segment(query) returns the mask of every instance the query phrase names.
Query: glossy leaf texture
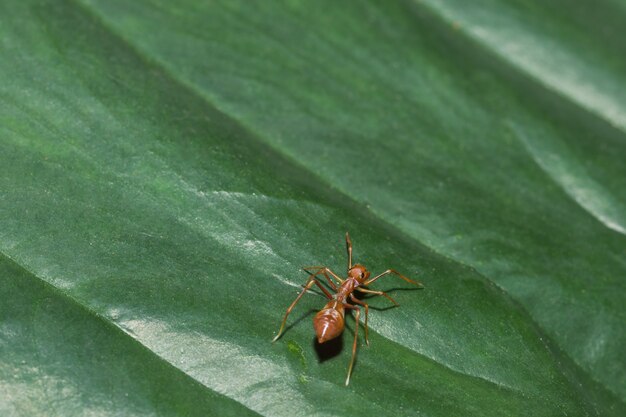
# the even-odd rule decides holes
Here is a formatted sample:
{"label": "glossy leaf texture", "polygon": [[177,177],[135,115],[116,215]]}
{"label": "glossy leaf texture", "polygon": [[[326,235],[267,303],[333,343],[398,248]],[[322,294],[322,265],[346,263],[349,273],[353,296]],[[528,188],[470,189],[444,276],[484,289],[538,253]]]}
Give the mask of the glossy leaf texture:
{"label": "glossy leaf texture", "polygon": [[[626,111],[623,31],[626,5],[619,1],[584,2],[494,1],[216,1],[27,0],[0,3],[0,311],[0,415],[237,415],[620,416],[626,414]],[[322,264],[345,273],[345,231],[352,233],[355,259],[376,273],[392,267],[425,283],[420,291],[395,277],[384,277],[372,287],[389,291],[402,307],[390,308],[385,298],[370,298],[370,347],[360,346],[350,387],[343,387],[355,322],[351,318],[340,342],[328,349],[316,346],[310,321],[325,300],[318,291],[304,298],[291,315],[286,334],[271,344],[284,312],[307,278],[300,266]]]}

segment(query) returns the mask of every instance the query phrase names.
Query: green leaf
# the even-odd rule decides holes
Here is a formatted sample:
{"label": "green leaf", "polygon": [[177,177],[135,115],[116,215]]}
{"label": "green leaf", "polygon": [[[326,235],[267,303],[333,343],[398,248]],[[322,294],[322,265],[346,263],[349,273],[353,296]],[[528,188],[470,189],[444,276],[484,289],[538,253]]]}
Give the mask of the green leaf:
{"label": "green leaf", "polygon": [[[623,2],[605,0],[588,6],[582,2],[479,1],[239,2],[82,0],[53,2],[29,0],[0,4],[0,292],[0,415],[303,415],[622,416],[626,411],[625,257],[626,253],[626,112],[623,29],[626,13]],[[362,333],[350,386],[344,387],[355,322],[350,318],[342,338],[328,348],[316,346],[310,318],[325,302],[319,291],[303,298],[291,315],[285,335],[272,345],[283,314],[308,277],[299,267],[320,264],[345,272],[344,232],[352,233],[355,259],[377,274],[390,267],[425,283],[421,291],[390,275],[371,287],[389,291],[402,307],[392,309],[383,297],[370,298],[370,347],[363,346]]]}

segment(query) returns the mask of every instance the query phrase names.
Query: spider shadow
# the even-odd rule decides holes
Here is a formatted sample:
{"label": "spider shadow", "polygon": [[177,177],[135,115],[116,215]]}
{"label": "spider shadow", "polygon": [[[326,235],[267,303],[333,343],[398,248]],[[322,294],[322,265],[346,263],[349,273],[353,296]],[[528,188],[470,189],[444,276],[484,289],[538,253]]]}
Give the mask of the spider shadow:
{"label": "spider shadow", "polygon": [[317,342],[317,337],[313,337],[312,341],[314,349],[318,357],[319,363],[322,363],[339,355],[343,348],[343,332],[340,336],[322,343]]}

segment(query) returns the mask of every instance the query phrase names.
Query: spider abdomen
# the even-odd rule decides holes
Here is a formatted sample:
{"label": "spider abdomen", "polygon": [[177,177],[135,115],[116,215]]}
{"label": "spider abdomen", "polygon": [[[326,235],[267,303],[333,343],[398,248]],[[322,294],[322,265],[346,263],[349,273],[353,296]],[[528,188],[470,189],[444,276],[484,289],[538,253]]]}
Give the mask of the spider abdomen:
{"label": "spider abdomen", "polygon": [[344,308],[341,303],[333,302],[329,302],[325,307],[316,314],[313,320],[313,323],[317,338],[319,343],[323,343],[327,341],[335,338],[341,334],[344,328]]}

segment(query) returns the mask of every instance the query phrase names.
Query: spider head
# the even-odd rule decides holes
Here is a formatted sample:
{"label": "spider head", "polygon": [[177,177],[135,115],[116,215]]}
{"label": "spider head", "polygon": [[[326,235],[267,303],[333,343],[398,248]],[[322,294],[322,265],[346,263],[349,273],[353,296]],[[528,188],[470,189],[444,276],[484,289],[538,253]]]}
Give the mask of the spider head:
{"label": "spider head", "polygon": [[355,264],[348,272],[348,276],[355,279],[361,284],[366,281],[369,277],[370,276],[370,272],[362,265],[358,264]]}

